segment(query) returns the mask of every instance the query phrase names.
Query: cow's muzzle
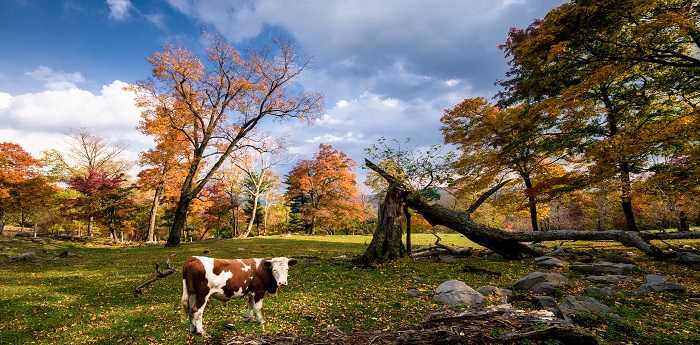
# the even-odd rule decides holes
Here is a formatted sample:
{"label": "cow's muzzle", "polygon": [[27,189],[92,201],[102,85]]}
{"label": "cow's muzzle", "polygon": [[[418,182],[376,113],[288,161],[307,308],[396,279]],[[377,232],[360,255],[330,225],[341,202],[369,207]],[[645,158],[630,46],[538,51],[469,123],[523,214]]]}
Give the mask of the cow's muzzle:
{"label": "cow's muzzle", "polygon": [[277,285],[279,287],[284,287],[288,285],[287,282],[278,282]]}

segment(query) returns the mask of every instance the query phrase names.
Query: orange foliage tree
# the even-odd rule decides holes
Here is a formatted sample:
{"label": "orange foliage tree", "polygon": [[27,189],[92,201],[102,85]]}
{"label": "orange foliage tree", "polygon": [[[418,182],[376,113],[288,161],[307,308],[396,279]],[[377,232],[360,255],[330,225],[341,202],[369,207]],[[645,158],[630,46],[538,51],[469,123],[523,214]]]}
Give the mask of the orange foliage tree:
{"label": "orange foliage tree", "polygon": [[355,175],[352,169],[355,165],[354,161],[341,151],[334,149],[331,145],[321,144],[317,153],[312,160],[303,160],[297,163],[289,173],[285,182],[288,186],[286,194],[287,200],[296,200],[299,206],[297,211],[301,214],[305,228],[309,234],[313,234],[317,225],[330,229],[341,226],[355,219],[362,219],[365,215],[360,199]]}
{"label": "orange foliage tree", "polygon": [[40,166],[40,162],[35,159],[18,144],[4,142],[0,144],[0,235],[4,230],[6,213],[6,209],[11,200],[12,192],[25,182],[37,175],[37,170]]}
{"label": "orange foliage tree", "polygon": [[[180,187],[180,193],[166,246],[177,246],[186,223],[188,209],[207,183],[231,154],[248,144],[254,129],[266,118],[286,119],[315,117],[321,110],[321,96],[315,93],[299,92],[297,88],[290,87],[306,67],[306,61],[301,60],[292,47],[278,44],[275,56],[253,53],[243,57],[221,38],[213,38],[207,50],[206,59],[201,59],[187,49],[169,46],[147,58],[153,67],[153,78],[135,86],[138,104],[143,110],[143,123],[163,122],[168,124],[168,132],[177,132],[184,138],[187,149],[186,173]],[[155,132],[150,134],[158,138],[163,133]]]}

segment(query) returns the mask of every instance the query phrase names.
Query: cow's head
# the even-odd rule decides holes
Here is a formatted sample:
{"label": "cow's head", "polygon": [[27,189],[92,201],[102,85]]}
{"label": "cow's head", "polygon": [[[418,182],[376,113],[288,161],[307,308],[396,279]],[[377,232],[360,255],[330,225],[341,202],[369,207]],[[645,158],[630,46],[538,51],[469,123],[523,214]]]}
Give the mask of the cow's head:
{"label": "cow's head", "polygon": [[272,271],[273,277],[275,278],[278,287],[285,286],[289,283],[287,281],[288,277],[288,271],[289,267],[295,265],[298,261],[295,259],[284,257],[274,257],[276,258],[266,259],[263,262],[264,265]]}

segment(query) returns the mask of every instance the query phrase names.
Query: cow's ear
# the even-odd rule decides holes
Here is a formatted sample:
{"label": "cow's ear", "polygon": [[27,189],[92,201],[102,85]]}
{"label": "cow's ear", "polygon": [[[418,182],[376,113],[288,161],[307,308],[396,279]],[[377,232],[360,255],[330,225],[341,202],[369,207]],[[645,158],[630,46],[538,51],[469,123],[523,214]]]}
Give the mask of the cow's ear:
{"label": "cow's ear", "polygon": [[296,264],[297,264],[297,260],[292,258],[288,260],[288,266],[292,266]]}
{"label": "cow's ear", "polygon": [[263,263],[264,267],[269,268],[272,266],[272,261],[268,260],[263,260]]}

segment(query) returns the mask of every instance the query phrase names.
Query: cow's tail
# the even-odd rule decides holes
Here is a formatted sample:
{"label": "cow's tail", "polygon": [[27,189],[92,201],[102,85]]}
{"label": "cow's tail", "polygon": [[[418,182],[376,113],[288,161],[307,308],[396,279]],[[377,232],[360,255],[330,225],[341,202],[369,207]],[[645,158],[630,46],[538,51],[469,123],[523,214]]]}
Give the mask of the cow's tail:
{"label": "cow's tail", "polygon": [[187,287],[187,283],[186,279],[183,278],[183,290],[181,299],[181,303],[184,309],[189,316],[191,314],[191,310],[189,300],[189,295]]}

